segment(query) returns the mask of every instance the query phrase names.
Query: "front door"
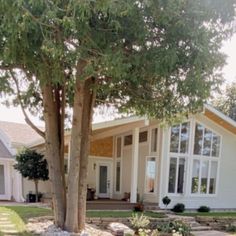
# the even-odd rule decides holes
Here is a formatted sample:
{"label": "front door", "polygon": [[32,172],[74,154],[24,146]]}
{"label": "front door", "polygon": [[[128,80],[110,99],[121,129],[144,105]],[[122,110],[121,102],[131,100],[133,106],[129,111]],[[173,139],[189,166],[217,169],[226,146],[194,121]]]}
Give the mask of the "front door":
{"label": "front door", "polygon": [[2,198],[2,200],[6,198],[6,169],[4,164],[0,163],[0,201]]}
{"label": "front door", "polygon": [[99,163],[98,166],[98,197],[101,198],[110,198],[111,190],[111,164],[109,163]]}

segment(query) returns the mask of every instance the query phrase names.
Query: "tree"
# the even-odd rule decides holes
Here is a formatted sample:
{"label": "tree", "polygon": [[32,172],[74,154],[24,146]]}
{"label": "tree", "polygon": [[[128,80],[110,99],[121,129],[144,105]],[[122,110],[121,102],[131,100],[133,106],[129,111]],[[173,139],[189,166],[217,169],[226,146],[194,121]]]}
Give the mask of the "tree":
{"label": "tree", "polygon": [[[88,0],[77,1],[73,0],[38,1],[20,0],[0,0],[0,68],[2,72],[1,89],[15,98],[14,103],[20,105],[26,117],[26,122],[45,138],[46,156],[49,162],[49,172],[52,185],[54,208],[55,224],[70,231],[83,230],[85,223],[86,199],[87,186],[86,181],[89,144],[93,111],[93,107],[105,104],[112,104],[120,110],[139,115],[144,115],[170,121],[178,115],[185,115],[189,112],[194,112],[200,108],[209,95],[211,90],[219,84],[220,80],[216,70],[224,64],[224,56],[219,50],[222,40],[229,36],[232,32],[234,16],[234,0],[223,1],[217,0],[176,0],[151,0],[143,1],[131,0],[127,1],[101,0],[96,1]],[[71,107],[73,111],[71,131],[71,139],[70,166],[68,176],[68,192],[66,197],[64,170],[63,166],[64,158],[64,125],[67,107]],[[43,112],[43,118],[45,122],[45,133],[37,129],[27,116],[26,108],[33,113]]]}
{"label": "tree", "polygon": [[28,178],[28,180],[30,180],[34,181],[35,187],[36,198],[36,202],[38,202],[38,184],[39,180],[45,181],[48,180],[48,173],[47,162],[43,155],[36,152],[36,151],[28,149],[25,149],[18,154],[17,154],[16,159],[17,163],[14,166],[15,169],[19,171],[24,178]]}
{"label": "tree", "polygon": [[221,95],[212,102],[215,107],[231,118],[236,121],[236,83],[232,83],[232,84],[226,86],[225,90],[222,91]]}

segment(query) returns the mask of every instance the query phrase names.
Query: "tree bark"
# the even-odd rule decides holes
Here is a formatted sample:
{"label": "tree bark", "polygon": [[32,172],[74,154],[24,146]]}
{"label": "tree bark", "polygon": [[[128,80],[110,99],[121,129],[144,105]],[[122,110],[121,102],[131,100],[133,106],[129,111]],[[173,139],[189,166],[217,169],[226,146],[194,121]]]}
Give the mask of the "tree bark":
{"label": "tree bark", "polygon": [[36,201],[37,203],[39,201],[38,196],[38,180],[34,180],[35,185],[35,189]]}
{"label": "tree bark", "polygon": [[95,89],[94,88],[95,80],[94,78],[90,78],[85,81],[84,92],[84,101],[83,105],[82,126],[82,135],[80,155],[80,160],[79,181],[79,185],[78,208],[79,209],[78,216],[78,225],[79,231],[81,231],[85,228],[86,212],[86,208],[87,186],[88,163],[88,157],[89,153],[91,136],[92,130],[92,120],[94,103],[96,95]]}
{"label": "tree bark", "polygon": [[66,218],[65,227],[67,231],[72,232],[78,232],[78,221],[77,223],[78,215],[78,190],[79,172],[80,158],[81,148],[82,126],[83,105],[84,97],[85,99],[84,92],[84,82],[81,78],[82,73],[86,63],[85,61],[79,61],[77,68],[77,76],[75,92],[74,96],[73,111],[72,127],[70,143],[70,161],[68,175],[68,188],[67,203]]}
{"label": "tree bark", "polygon": [[61,155],[61,147],[62,143],[60,142],[61,138],[60,126],[58,116],[59,116],[57,106],[55,101],[56,97],[54,93],[55,91],[51,85],[45,84],[41,86],[43,96],[43,104],[44,112],[45,128],[46,132],[45,137],[45,142],[46,156],[48,160],[49,166],[49,175],[51,183],[52,191],[53,203],[53,207],[55,219],[55,224],[60,227],[64,229],[65,213],[66,208],[65,203],[65,196],[66,196],[62,170]]}

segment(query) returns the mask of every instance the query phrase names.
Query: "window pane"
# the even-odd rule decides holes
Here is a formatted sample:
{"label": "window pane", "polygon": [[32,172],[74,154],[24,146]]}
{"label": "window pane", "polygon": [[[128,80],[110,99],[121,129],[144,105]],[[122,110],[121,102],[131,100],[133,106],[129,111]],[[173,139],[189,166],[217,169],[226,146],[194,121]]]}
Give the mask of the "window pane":
{"label": "window pane", "polygon": [[179,135],[180,127],[178,124],[177,126],[173,126],[171,129],[171,135],[170,148],[170,152],[177,153],[178,153],[179,143]]}
{"label": "window pane", "polygon": [[132,135],[128,135],[124,137],[124,144],[125,146],[130,145],[132,145]]}
{"label": "window pane", "polygon": [[216,183],[217,171],[218,163],[213,161],[212,160],[211,165],[210,177],[209,192],[211,194],[215,194],[216,190]]}
{"label": "window pane", "polygon": [[195,160],[193,161],[192,176],[192,181],[191,192],[194,193],[198,193],[199,179],[200,163],[200,161],[199,160]]}
{"label": "window pane", "polygon": [[185,164],[185,160],[184,158],[180,158],[179,160],[178,175],[177,191],[177,193],[183,193],[184,181]]}
{"label": "window pane", "polygon": [[211,156],[215,157],[219,157],[220,143],[220,136],[218,136],[214,134],[213,133],[212,144],[212,151]]}
{"label": "window pane", "polygon": [[147,141],[147,137],[148,133],[147,131],[142,131],[144,132],[140,132],[139,135],[139,142],[141,143],[142,142],[146,142]]}
{"label": "window pane", "polygon": [[120,171],[121,167],[120,169],[120,162],[116,162],[116,191],[119,192],[120,190],[120,173],[121,175]]}
{"label": "window pane", "polygon": [[189,122],[187,123],[183,123],[181,126],[181,136],[180,151],[182,153],[186,153],[188,152],[189,138]]}
{"label": "window pane", "polygon": [[203,138],[203,130],[204,130],[203,126],[199,125],[201,124],[196,124],[195,131],[194,147],[194,154],[199,155],[201,155],[202,146]]}
{"label": "window pane", "polygon": [[202,162],[201,171],[201,183],[200,192],[203,193],[207,193],[207,185],[208,175],[209,161],[204,161]]}
{"label": "window pane", "polygon": [[117,153],[116,157],[121,157],[121,137],[117,138]]}
{"label": "window pane", "polygon": [[5,194],[5,178],[4,169],[4,165],[0,165],[0,194]]}
{"label": "window pane", "polygon": [[156,128],[154,129],[152,129],[151,134],[151,152],[157,152],[157,143],[158,129]]}
{"label": "window pane", "polygon": [[175,193],[175,189],[176,177],[177,159],[175,158],[171,158],[170,161],[169,173],[169,177],[168,192],[171,193]]}
{"label": "window pane", "polygon": [[153,156],[152,158],[148,158],[147,160],[146,167],[146,190],[147,192],[152,193],[155,191],[155,184],[156,168],[156,164],[155,159]]}
{"label": "window pane", "polygon": [[209,129],[205,129],[204,138],[203,151],[202,155],[209,156],[210,156],[211,152],[211,147],[212,133]]}

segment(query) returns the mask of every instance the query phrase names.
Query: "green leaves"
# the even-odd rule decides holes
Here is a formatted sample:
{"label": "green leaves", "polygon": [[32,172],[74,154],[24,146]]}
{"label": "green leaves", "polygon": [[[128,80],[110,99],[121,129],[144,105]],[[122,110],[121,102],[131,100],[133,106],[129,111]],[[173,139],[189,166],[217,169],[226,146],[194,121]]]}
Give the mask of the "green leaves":
{"label": "green leaves", "polygon": [[[220,51],[222,40],[229,36],[233,29],[232,23],[235,15],[233,0],[223,2],[219,0],[179,0],[175,1],[169,0],[128,1],[100,0],[96,1],[90,0],[77,1],[73,0],[63,1],[34,1],[26,0],[8,1],[0,0],[0,61],[12,67],[17,67],[20,63],[23,73],[29,73],[39,84],[48,83],[65,87],[67,106],[73,104],[74,82],[78,74],[77,65],[80,60],[87,62],[79,76],[83,80],[89,77],[94,77],[98,82],[96,87],[99,103],[114,105],[124,111],[133,112],[141,115],[145,114],[162,119],[171,119],[179,113],[185,114],[189,111],[197,110],[209,96],[211,89],[216,88],[220,82],[220,77],[217,71],[224,63],[224,56]],[[25,82],[23,94],[32,97],[31,82],[29,77]],[[10,91],[15,90],[9,82]],[[11,79],[2,75],[2,80]],[[6,91],[6,85],[1,88]],[[18,75],[19,80],[23,79]],[[37,94],[41,91],[37,89]]]}
{"label": "green leaves", "polygon": [[28,178],[30,180],[41,180],[45,181],[48,180],[48,175],[47,162],[42,155],[33,150],[25,149],[24,149],[16,156],[16,160],[17,162],[14,166],[14,168],[20,172],[24,178]]}

